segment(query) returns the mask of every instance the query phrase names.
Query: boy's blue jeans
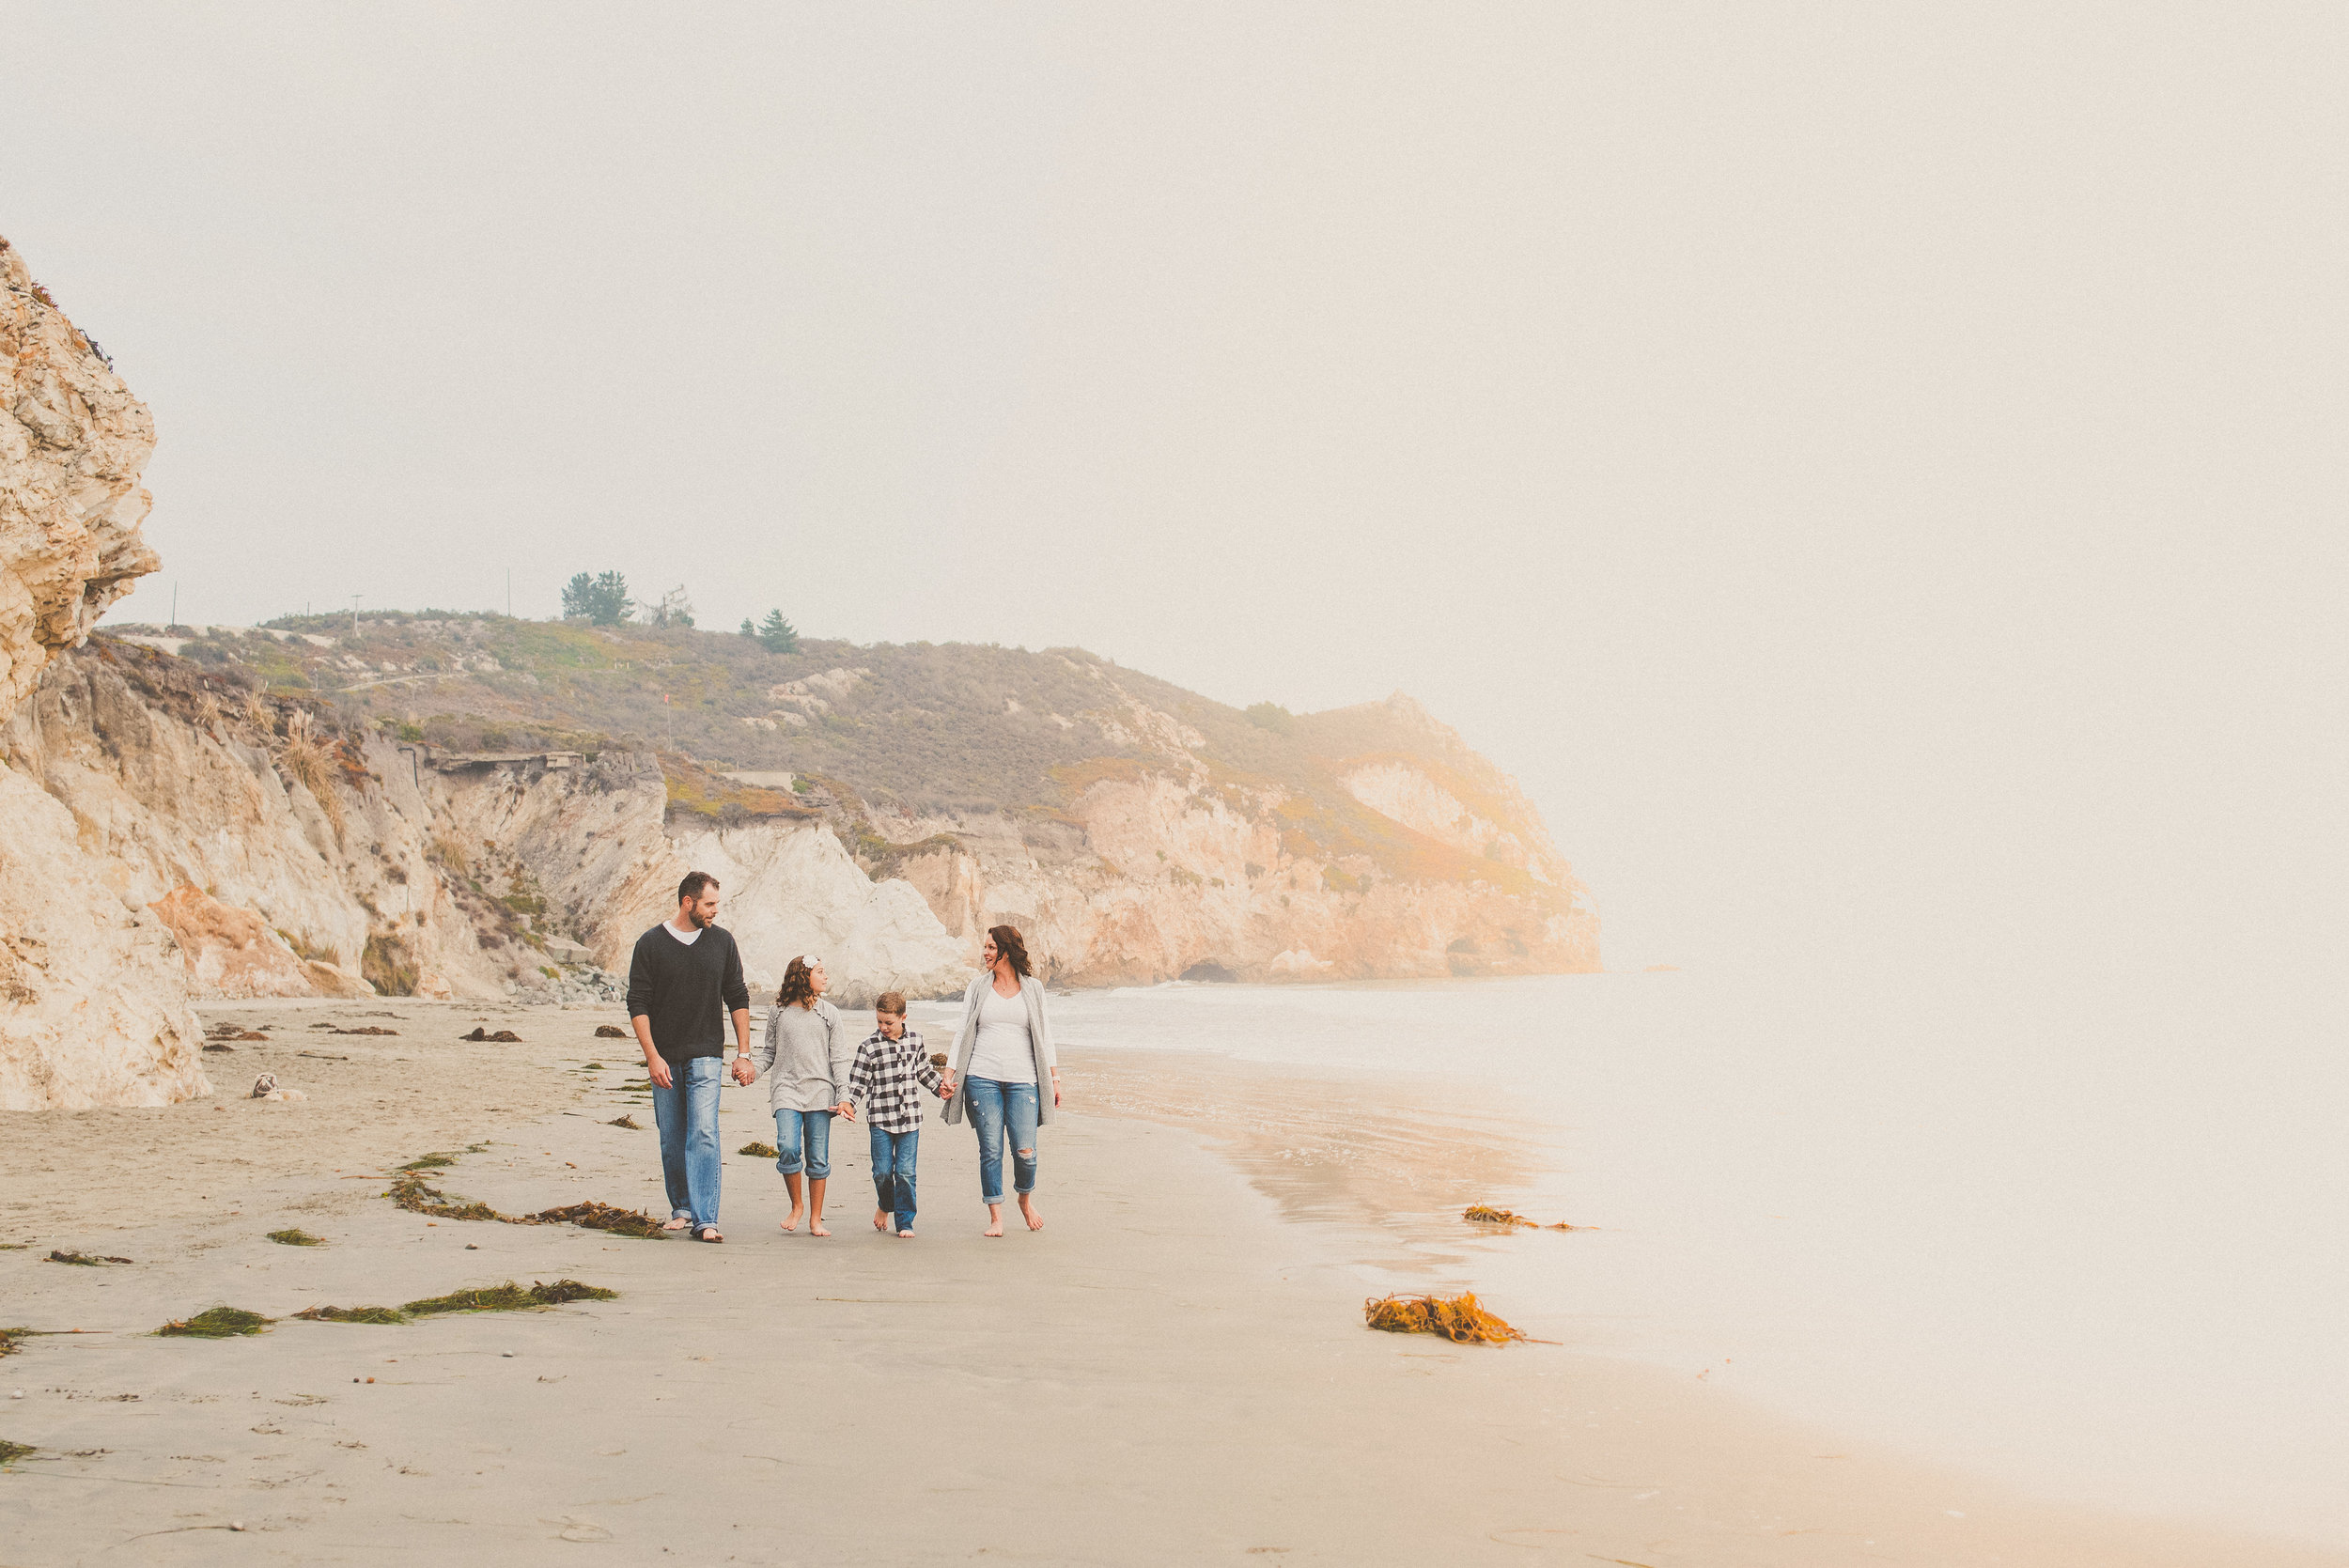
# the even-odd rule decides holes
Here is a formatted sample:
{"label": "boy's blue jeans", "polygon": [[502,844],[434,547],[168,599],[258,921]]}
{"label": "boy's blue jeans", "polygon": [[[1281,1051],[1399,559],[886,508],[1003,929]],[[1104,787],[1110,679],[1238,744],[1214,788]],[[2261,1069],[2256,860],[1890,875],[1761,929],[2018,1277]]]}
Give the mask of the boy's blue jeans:
{"label": "boy's blue jeans", "polygon": [[829,1136],[834,1112],[830,1110],[803,1111],[778,1108],[774,1112],[777,1130],[777,1171],[786,1175],[801,1173],[803,1143],[805,1174],[811,1179],[823,1180],[830,1176]]}
{"label": "boy's blue jeans", "polygon": [[1002,1162],[1006,1133],[1013,1150],[1015,1190],[1023,1194],[1034,1189],[1036,1172],[1036,1141],[1039,1102],[1037,1085],[972,1078],[964,1082],[970,1117],[978,1140],[983,1202],[991,1205],[1003,1203]]}
{"label": "boy's blue jeans", "polygon": [[689,1219],[694,1232],[717,1224],[723,1163],[719,1143],[719,1105],[724,1059],[717,1056],[697,1056],[670,1062],[671,1088],[651,1087],[665,1188],[673,1218]]}
{"label": "boy's blue jeans", "polygon": [[893,1133],[876,1126],[869,1129],[872,1172],[879,1207],[894,1212],[894,1229],[904,1231],[913,1228],[916,1211],[916,1172],[920,1129]]}

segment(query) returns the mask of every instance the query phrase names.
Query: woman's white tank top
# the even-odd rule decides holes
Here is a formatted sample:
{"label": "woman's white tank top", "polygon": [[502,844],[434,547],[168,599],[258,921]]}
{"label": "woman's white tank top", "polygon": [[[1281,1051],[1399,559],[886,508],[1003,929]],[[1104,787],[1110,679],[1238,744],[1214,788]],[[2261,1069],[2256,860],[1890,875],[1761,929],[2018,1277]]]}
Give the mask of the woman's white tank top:
{"label": "woman's white tank top", "polygon": [[988,983],[979,1011],[977,1039],[966,1070],[966,1077],[1031,1084],[1037,1082],[1024,993],[1003,998]]}

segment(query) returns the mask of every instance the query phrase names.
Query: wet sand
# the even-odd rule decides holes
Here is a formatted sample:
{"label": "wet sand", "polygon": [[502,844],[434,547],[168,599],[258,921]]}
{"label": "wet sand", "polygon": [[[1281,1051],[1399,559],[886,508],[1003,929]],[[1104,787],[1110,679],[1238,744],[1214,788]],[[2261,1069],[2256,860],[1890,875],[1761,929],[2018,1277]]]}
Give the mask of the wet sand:
{"label": "wet sand", "polygon": [[[1506,1179],[1528,1154],[1505,1126],[1450,1122],[1409,1091],[1199,1060],[1070,1055],[1070,1111],[1043,1133],[1045,1232],[982,1239],[970,1135],[931,1121],[923,1146],[920,1240],[875,1234],[862,1127],[834,1138],[831,1238],[777,1234],[786,1201],[770,1162],[728,1154],[724,1247],[624,1239],[570,1227],[427,1220],[384,1200],[387,1171],[424,1153],[484,1143],[432,1181],[512,1214],[590,1199],[661,1211],[653,1134],[604,1125],[636,1104],[633,1045],[591,1037],[608,1014],[389,1002],[218,1007],[207,1018],[265,1023],[273,1039],[207,1059],[229,1094],[266,1068],[310,1099],[0,1117],[0,1321],[51,1330],[0,1363],[0,1436],[38,1448],[0,1474],[0,1563],[561,1561],[605,1543],[613,1560],[705,1562],[1610,1562],[1640,1565],[2343,1563],[2345,1555],[2034,1503],[1981,1482],[1857,1450],[1670,1372],[1549,1345],[1472,1348],[1363,1329],[1361,1297],[1418,1270],[1455,1187]],[[469,1285],[560,1277],[619,1290],[618,1300],[380,1327],[287,1321],[308,1305],[393,1304]],[[264,1336],[213,1342],[150,1337],[157,1325],[224,1302],[282,1319]],[[726,1148],[772,1136],[760,1089],[725,1094]],[[51,1247],[125,1255],[132,1264],[86,1269],[41,1261]],[[476,1020],[522,1034],[521,1046],[457,1044]],[[324,1248],[279,1247],[264,1233],[292,1224],[327,1238]],[[1473,1276],[1474,1241],[1443,1254],[1442,1274]],[[391,1037],[328,1034],[318,1021],[398,1029]],[[1452,1151],[1441,1181],[1427,1176],[1429,1140]]]}

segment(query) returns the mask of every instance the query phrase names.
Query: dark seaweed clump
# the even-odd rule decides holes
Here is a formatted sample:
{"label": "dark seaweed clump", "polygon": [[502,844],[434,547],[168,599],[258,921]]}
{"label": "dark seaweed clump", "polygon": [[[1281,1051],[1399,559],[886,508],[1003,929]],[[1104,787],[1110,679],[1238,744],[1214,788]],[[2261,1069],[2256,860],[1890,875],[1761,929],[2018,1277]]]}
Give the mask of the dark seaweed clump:
{"label": "dark seaweed clump", "polygon": [[324,1245],[323,1239],[298,1228],[289,1228],[267,1233],[268,1239],[282,1245],[303,1247],[313,1247]]}
{"label": "dark seaweed clump", "polygon": [[380,1306],[370,1306],[347,1309],[334,1306],[317,1306],[294,1314],[302,1320],[378,1325],[395,1325],[408,1322],[408,1315],[397,1309]]}
{"label": "dark seaweed clump", "polygon": [[591,1200],[581,1203],[543,1211],[515,1221],[519,1223],[568,1223],[638,1238],[665,1239],[666,1234],[661,1223],[641,1211],[626,1210]]}
{"label": "dark seaweed clump", "polygon": [[566,1278],[551,1284],[537,1282],[525,1289],[509,1281],[504,1284],[456,1292],[446,1296],[412,1301],[404,1305],[403,1312],[417,1316],[455,1312],[525,1310],[585,1299],[614,1299],[618,1293]]}
{"label": "dark seaweed clump", "polygon": [[772,1159],[778,1157],[778,1151],[773,1145],[761,1141],[754,1141],[747,1143],[737,1151],[740,1156]]}
{"label": "dark seaweed clump", "polygon": [[0,1465],[6,1465],[38,1451],[34,1446],[17,1443],[7,1439],[0,1439]]}
{"label": "dark seaweed clump", "polygon": [[641,1125],[635,1122],[631,1114],[625,1113],[605,1125],[632,1130],[643,1130]]}
{"label": "dark seaweed clump", "polygon": [[274,1320],[247,1311],[224,1306],[210,1309],[189,1319],[173,1321],[155,1332],[164,1337],[199,1337],[215,1339],[261,1333]]}
{"label": "dark seaweed clump", "polygon": [[86,1266],[96,1266],[103,1265],[130,1265],[133,1260],[127,1257],[112,1255],[90,1255],[76,1251],[53,1250],[46,1260],[56,1263]]}

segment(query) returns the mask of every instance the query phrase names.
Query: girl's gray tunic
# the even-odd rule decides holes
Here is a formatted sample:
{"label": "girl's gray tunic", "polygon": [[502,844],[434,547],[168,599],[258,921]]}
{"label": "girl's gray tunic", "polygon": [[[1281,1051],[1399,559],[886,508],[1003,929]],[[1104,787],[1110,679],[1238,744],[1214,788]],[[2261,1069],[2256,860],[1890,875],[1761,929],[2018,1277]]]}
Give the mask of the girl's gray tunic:
{"label": "girl's gray tunic", "polygon": [[764,1033],[753,1055],[754,1065],[769,1079],[770,1109],[807,1111],[830,1110],[848,1097],[848,1084],[856,1048],[838,1010],[819,997],[810,1009],[794,1004],[770,1007]]}

